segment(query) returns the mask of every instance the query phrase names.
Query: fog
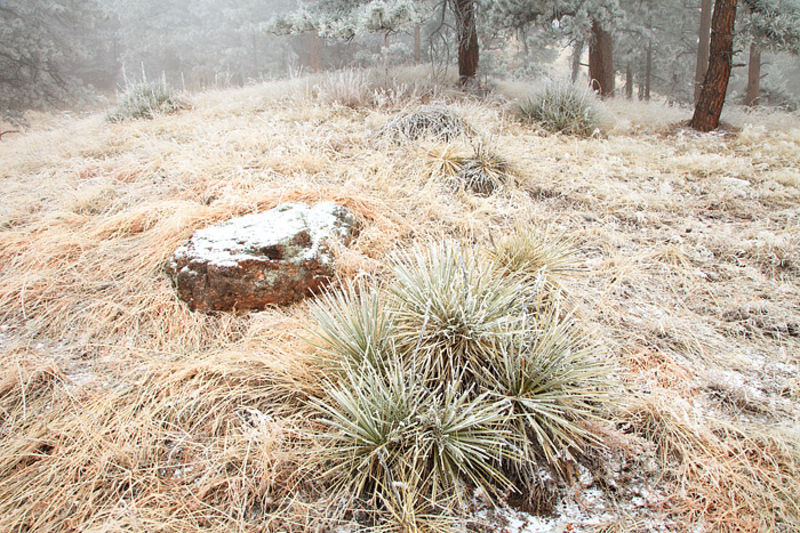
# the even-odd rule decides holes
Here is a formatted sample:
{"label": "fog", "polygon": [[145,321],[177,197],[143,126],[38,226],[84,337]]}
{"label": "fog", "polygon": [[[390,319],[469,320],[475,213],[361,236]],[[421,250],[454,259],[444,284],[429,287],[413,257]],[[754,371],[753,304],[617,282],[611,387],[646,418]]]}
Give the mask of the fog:
{"label": "fog", "polygon": [[[652,2],[637,0],[595,0],[588,2],[545,0],[490,1],[320,0],[301,5],[294,0],[0,0],[0,111],[5,120],[20,120],[26,110],[82,106],[112,96],[129,84],[157,78],[178,89],[190,91],[213,87],[236,86],[313,71],[417,63],[431,63],[433,73],[456,68],[458,30],[452,6],[473,5],[480,50],[478,81],[485,86],[500,78],[527,80],[566,78],[588,84],[589,46],[597,40],[594,24],[602,24],[610,39],[607,62],[613,67],[615,97],[658,98],[676,104],[690,104],[694,98],[701,0]],[[780,20],[782,11],[796,8],[795,3],[775,0],[774,20],[762,21],[741,7],[737,16],[732,77],[727,99],[744,100],[750,61],[759,52],[757,104],[796,108],[798,98],[797,13]],[[765,23],[780,27],[765,32]]]}

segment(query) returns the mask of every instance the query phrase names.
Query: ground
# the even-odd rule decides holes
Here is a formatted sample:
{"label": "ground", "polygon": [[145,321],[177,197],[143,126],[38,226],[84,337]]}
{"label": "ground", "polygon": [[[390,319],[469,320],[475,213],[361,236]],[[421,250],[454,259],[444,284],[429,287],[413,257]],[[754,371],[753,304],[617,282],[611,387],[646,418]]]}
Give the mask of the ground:
{"label": "ground", "polygon": [[302,340],[310,322],[308,303],[243,315],[191,313],[177,298],[163,267],[168,257],[194,230],[232,217],[268,209],[284,201],[336,200],[354,211],[363,228],[351,249],[339,251],[338,270],[343,279],[363,272],[384,275],[388,253],[434,237],[484,244],[522,223],[572,239],[578,271],[560,281],[577,316],[615,367],[612,423],[600,430],[605,444],[565,481],[553,482],[543,516],[486,508],[477,498],[473,515],[459,526],[474,530],[549,531],[796,531],[800,526],[800,132],[797,115],[726,109],[727,131],[699,134],[680,126],[691,110],[619,100],[608,103],[603,130],[587,139],[551,134],[516,119],[512,99],[529,88],[502,84],[481,100],[445,91],[439,93],[513,169],[513,179],[487,197],[453,190],[430,172],[443,143],[430,140],[398,144],[377,141],[374,133],[398,112],[419,105],[418,94],[404,85],[367,97],[340,79],[312,77],[192,95],[193,109],[150,119],[108,124],[101,113],[85,117],[37,116],[27,132],[0,141],[0,421],[0,531],[74,531],[325,530],[356,516],[343,512],[306,465],[316,446],[304,399],[320,387],[312,347]]}

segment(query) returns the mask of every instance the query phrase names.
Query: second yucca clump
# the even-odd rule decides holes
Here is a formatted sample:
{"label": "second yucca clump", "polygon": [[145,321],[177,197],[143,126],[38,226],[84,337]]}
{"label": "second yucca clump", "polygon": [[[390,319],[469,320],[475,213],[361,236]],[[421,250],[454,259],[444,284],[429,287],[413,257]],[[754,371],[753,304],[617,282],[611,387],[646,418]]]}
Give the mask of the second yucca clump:
{"label": "second yucca clump", "polygon": [[518,104],[518,112],[522,119],[537,123],[549,132],[588,137],[599,131],[601,121],[598,106],[594,96],[587,90],[568,83],[560,82],[550,82],[544,89]]}
{"label": "second yucca clump", "polygon": [[319,299],[312,310],[319,323],[315,344],[322,349],[329,373],[326,383],[327,394],[312,403],[327,430],[321,437],[326,452],[320,456],[341,489],[354,498],[370,496],[375,505],[391,507],[391,502],[414,499],[423,513],[443,514],[457,508],[464,509],[475,487],[494,498],[515,487],[509,479],[530,479],[538,461],[543,461],[555,468],[593,438],[584,430],[585,422],[599,417],[606,397],[608,368],[566,315],[538,293],[543,288],[482,257],[477,249],[445,243],[417,247],[393,257],[394,280],[384,288],[357,284]]}

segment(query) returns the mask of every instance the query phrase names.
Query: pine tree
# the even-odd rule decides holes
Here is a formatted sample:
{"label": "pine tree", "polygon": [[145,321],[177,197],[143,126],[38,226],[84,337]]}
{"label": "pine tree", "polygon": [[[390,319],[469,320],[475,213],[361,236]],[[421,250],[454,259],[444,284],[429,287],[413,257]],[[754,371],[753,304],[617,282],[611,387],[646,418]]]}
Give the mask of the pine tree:
{"label": "pine tree", "polygon": [[60,105],[79,95],[82,84],[77,66],[89,56],[94,46],[94,29],[102,18],[102,13],[97,3],[92,0],[6,0],[0,3],[0,118],[17,123],[22,122],[24,110],[43,108]]}
{"label": "pine tree", "polygon": [[[700,131],[710,131],[718,127],[732,68],[734,28],[736,17],[738,0],[716,0],[712,20],[712,33],[709,66],[705,76],[700,96],[695,107],[694,115],[689,123],[691,127]],[[774,47],[795,51],[800,50],[800,4],[795,0],[743,0],[743,4],[748,8],[752,27],[750,31]]]}

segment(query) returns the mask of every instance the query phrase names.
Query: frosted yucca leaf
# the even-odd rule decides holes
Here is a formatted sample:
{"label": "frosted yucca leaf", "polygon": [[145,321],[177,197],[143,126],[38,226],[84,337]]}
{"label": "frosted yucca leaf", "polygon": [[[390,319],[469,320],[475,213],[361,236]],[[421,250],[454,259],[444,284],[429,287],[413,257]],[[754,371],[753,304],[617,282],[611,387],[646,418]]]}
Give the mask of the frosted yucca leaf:
{"label": "frosted yucca leaf", "polygon": [[518,325],[523,303],[519,296],[526,288],[514,279],[503,277],[491,263],[482,260],[471,250],[456,244],[443,243],[418,246],[410,251],[396,254],[392,259],[396,281],[390,288],[396,320],[396,335],[399,346],[419,352],[417,360],[424,371],[443,379],[463,375],[469,380],[470,374],[494,358],[493,348],[498,337],[506,336]]}
{"label": "frosted yucca leaf", "polygon": [[381,373],[369,367],[359,370],[350,368],[337,384],[331,384],[328,399],[313,402],[327,430],[321,437],[326,451],[319,459],[330,466],[324,475],[337,479],[337,488],[353,496],[371,495],[374,501],[396,497],[396,490],[412,480],[418,501],[428,500],[434,505],[455,501],[466,507],[465,489],[469,486],[481,487],[487,494],[497,494],[511,487],[509,481],[497,468],[503,458],[511,454],[512,442],[508,433],[501,428],[507,410],[503,402],[492,401],[485,395],[475,396],[471,390],[459,392],[452,382],[431,390],[427,388],[397,360],[389,363]]}
{"label": "frosted yucca leaf", "polygon": [[378,369],[393,348],[392,343],[393,327],[391,314],[378,290],[369,286],[363,281],[347,281],[340,290],[323,292],[311,306],[311,313],[317,325],[309,342],[322,350],[324,359],[335,366],[348,365],[359,367],[366,363]]}
{"label": "frosted yucca leaf", "polygon": [[481,382],[495,394],[509,402],[510,409],[507,429],[520,439],[524,458],[531,461],[541,456],[552,466],[558,467],[560,458],[571,458],[570,450],[592,441],[592,437],[582,426],[583,422],[597,419],[609,396],[607,380],[610,368],[594,352],[590,344],[576,332],[569,318],[561,318],[558,309],[551,307],[537,311],[531,319],[525,334],[509,335],[499,340],[495,346],[497,364],[482,369]]}

